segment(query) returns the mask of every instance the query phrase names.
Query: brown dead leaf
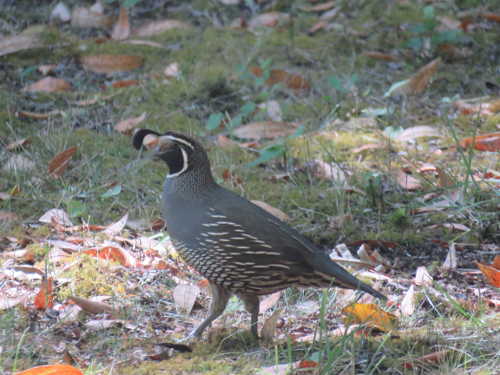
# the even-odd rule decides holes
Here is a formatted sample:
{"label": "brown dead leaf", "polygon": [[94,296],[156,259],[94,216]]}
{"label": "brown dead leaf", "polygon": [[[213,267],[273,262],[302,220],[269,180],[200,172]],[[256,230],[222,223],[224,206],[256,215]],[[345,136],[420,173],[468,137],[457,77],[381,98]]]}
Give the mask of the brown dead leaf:
{"label": "brown dead leaf", "polygon": [[57,178],[61,177],[63,173],[68,166],[69,162],[77,151],[77,147],[73,146],[61,152],[49,161],[48,168],[48,172],[52,177]]}
{"label": "brown dead leaf", "polygon": [[263,27],[281,27],[286,25],[290,22],[290,18],[289,14],[280,12],[270,12],[264,13],[258,15],[254,17],[248,21],[248,29],[254,30]]}
{"label": "brown dead leaf", "polygon": [[111,39],[116,40],[123,40],[127,39],[130,35],[130,28],[128,12],[127,8],[121,6],[118,19],[113,28],[111,35]]}
{"label": "brown dead leaf", "polygon": [[110,305],[102,302],[94,301],[90,299],[83,298],[74,296],[68,298],[72,301],[85,311],[93,314],[112,313],[110,314],[116,313],[116,309],[115,309]]}
{"label": "brown dead leaf", "polygon": [[98,73],[105,73],[124,72],[136,69],[142,66],[144,58],[140,56],[128,55],[118,55],[102,54],[100,55],[96,55],[84,56],[80,58],[80,62],[85,69]]}
{"label": "brown dead leaf", "polygon": [[293,134],[298,128],[298,124],[294,123],[286,122],[263,121],[261,122],[255,122],[244,125],[237,128],[233,131],[233,134],[238,137],[244,139],[260,140],[263,139],[273,139]]}
{"label": "brown dead leaf", "polygon": [[114,88],[124,88],[133,86],[137,86],[139,83],[139,81],[137,80],[120,80],[112,83],[111,86]]}
{"label": "brown dead leaf", "polygon": [[430,82],[430,80],[437,70],[437,69],[441,62],[441,58],[437,58],[429,63],[423,67],[412,76],[409,80],[406,86],[405,93],[410,94],[420,94],[426,89]]}
{"label": "brown dead leaf", "polygon": [[121,121],[113,127],[115,128],[113,129],[123,134],[130,135],[132,134],[132,130],[135,128],[142,122],[146,119],[146,112],[145,112],[140,115],[141,116],[126,119]]}
{"label": "brown dead leaf", "polygon": [[389,54],[376,51],[365,51],[367,52],[363,52],[363,55],[373,59],[391,62],[400,60],[398,58],[394,56]]}
{"label": "brown dead leaf", "polygon": [[482,13],[481,16],[482,17],[489,21],[500,23],[500,14],[488,12],[486,13]]}
{"label": "brown dead leaf", "polygon": [[62,92],[67,91],[71,89],[71,85],[65,80],[52,77],[46,77],[24,88],[23,91],[32,92],[45,92],[49,93],[54,92]]}
{"label": "brown dead leaf", "polygon": [[345,324],[365,324],[371,327],[377,328],[383,331],[389,331],[395,329],[397,324],[396,316],[390,313],[388,313],[382,310],[375,304],[370,304],[356,303],[344,308],[341,312],[345,315],[344,320]]}
{"label": "brown dead leaf", "polygon": [[252,200],[251,202],[258,206],[272,215],[276,217],[282,221],[286,222],[290,220],[289,216],[279,209],[272,206],[262,201],[256,200]]}
{"label": "brown dead leaf", "polygon": [[92,9],[81,7],[76,7],[72,13],[71,21],[71,25],[75,27],[86,28],[105,28],[110,27],[113,23],[113,18],[98,11]]}
{"label": "brown dead leaf", "polygon": [[481,151],[500,152],[500,132],[498,133],[492,133],[480,135],[474,137],[470,137],[462,139],[460,143],[461,147],[466,148],[472,147],[477,150]]}
{"label": "brown dead leaf", "polygon": [[62,111],[58,110],[52,110],[52,111],[45,113],[38,113],[26,111],[19,111],[15,113],[17,117],[22,118],[26,118],[42,120],[50,118],[52,116],[58,115],[62,115],[63,113]]}
{"label": "brown dead leaf", "polygon": [[281,309],[276,309],[269,318],[265,320],[263,326],[261,330],[260,336],[263,341],[264,342],[269,343],[273,342],[274,338],[276,334],[276,331],[278,320],[281,314]]}
{"label": "brown dead leaf", "polygon": [[[298,92],[302,90],[310,90],[310,83],[298,74],[289,73],[283,70],[277,69],[271,69],[269,78],[266,80],[266,84],[270,87],[279,83],[283,83],[286,87],[294,90]],[[262,68],[254,66],[249,69],[252,74],[257,77],[262,77],[263,73]]]}
{"label": "brown dead leaf", "polygon": [[186,284],[178,284],[173,291],[173,296],[175,304],[177,311],[181,311],[188,315],[192,312],[191,311],[200,292],[200,288],[196,285]]}
{"label": "brown dead leaf", "polygon": [[153,21],[143,25],[133,31],[133,36],[142,37],[148,37],[156,35],[172,29],[189,29],[193,27],[189,24],[182,21],[171,19],[167,19],[165,20]]}
{"label": "brown dead leaf", "polygon": [[397,175],[396,179],[399,185],[403,188],[410,191],[415,190],[421,189],[422,187],[420,181],[411,175],[407,173],[402,170],[397,171]]}
{"label": "brown dead leaf", "polygon": [[328,24],[328,21],[320,20],[308,29],[307,33],[310,35],[313,35],[319,31],[325,29]]}

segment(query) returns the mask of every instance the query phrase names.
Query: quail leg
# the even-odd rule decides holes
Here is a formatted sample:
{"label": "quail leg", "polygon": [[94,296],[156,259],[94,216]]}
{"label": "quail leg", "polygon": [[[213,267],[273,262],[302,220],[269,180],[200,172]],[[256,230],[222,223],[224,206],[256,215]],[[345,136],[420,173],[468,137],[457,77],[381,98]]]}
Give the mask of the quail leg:
{"label": "quail leg", "polygon": [[214,284],[210,282],[209,287],[212,298],[209,310],[209,316],[187,337],[200,337],[204,330],[216,319],[222,314],[225,309],[231,294],[229,291],[222,287]]}
{"label": "quail leg", "polygon": [[258,321],[259,307],[259,300],[258,296],[254,295],[244,294],[238,294],[238,297],[244,302],[245,308],[251,315],[251,331],[255,338],[258,338],[257,325]]}

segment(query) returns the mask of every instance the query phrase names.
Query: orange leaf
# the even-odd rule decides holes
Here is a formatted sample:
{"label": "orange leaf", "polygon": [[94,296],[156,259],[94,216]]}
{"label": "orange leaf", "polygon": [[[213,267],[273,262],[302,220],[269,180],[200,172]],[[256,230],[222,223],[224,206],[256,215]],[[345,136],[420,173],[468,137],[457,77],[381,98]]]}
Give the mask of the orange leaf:
{"label": "orange leaf", "polygon": [[377,328],[386,331],[394,329],[396,325],[396,316],[381,310],[376,304],[367,304],[357,303],[346,307],[341,311],[346,315],[344,321],[348,324],[356,323],[357,324],[367,324],[368,326]]}
{"label": "orange leaf", "polygon": [[61,176],[64,171],[67,167],[69,162],[77,150],[77,146],[73,146],[58,154],[49,162],[48,169],[49,174],[53,177],[57,178]]}
{"label": "orange leaf", "polygon": [[44,310],[53,306],[53,298],[54,300],[53,291],[52,278],[45,279],[45,277],[42,281],[40,289],[38,293],[35,297],[34,303],[35,307],[39,310]]}
{"label": "orange leaf", "polygon": [[423,67],[412,76],[409,81],[407,87],[406,92],[410,94],[418,94],[424,91],[428,85],[432,76],[434,75],[437,70],[439,63],[440,65],[441,59],[439,58],[432,61]]}
{"label": "orange leaf", "polygon": [[84,253],[102,259],[107,260],[111,260],[119,263],[124,266],[129,267],[131,266],[124,255],[118,247],[107,246],[100,249],[93,249],[85,250]]}
{"label": "orange leaf", "polygon": [[139,81],[137,80],[119,80],[121,81],[116,81],[111,84],[112,87],[115,88],[121,88],[138,85]]}
{"label": "orange leaf", "polygon": [[53,365],[38,366],[24,371],[16,373],[16,375],[83,375],[83,373],[78,369],[72,366],[64,364],[57,364]]}
{"label": "orange leaf", "polygon": [[298,369],[305,368],[313,368],[318,367],[318,363],[316,361],[308,360],[303,360],[299,362],[297,366]]}
{"label": "orange leaf", "polygon": [[131,135],[133,129],[146,119],[146,112],[145,112],[140,115],[141,116],[129,118],[121,121],[117,124],[114,127],[115,130],[123,134]]}
{"label": "orange leaf", "polygon": [[84,56],[80,58],[80,62],[86,70],[89,70],[98,73],[126,72],[141,67],[144,60],[142,56],[124,55],[118,55],[102,54],[98,55]]}
{"label": "orange leaf", "polygon": [[496,259],[500,257],[500,256],[496,256],[494,263],[490,265],[477,262],[476,263],[478,267],[485,276],[488,282],[495,287],[500,288],[500,267],[496,267],[499,262],[500,264],[500,260]]}
{"label": "orange leaf", "polygon": [[460,145],[464,148],[472,147],[477,150],[481,151],[485,151],[500,152],[500,133],[490,133],[488,134],[480,135],[478,136],[465,138],[461,140]]}
{"label": "orange leaf", "polygon": [[373,59],[386,61],[390,62],[399,60],[398,59],[398,58],[392,55],[376,51],[366,51],[368,52],[364,52],[363,55]]}
{"label": "orange leaf", "polygon": [[484,13],[480,15],[482,16],[482,17],[490,21],[491,21],[495,22],[500,23],[500,14],[490,13]]}
{"label": "orange leaf", "polygon": [[493,261],[493,264],[492,264],[495,268],[500,270],[500,255],[496,255]]}

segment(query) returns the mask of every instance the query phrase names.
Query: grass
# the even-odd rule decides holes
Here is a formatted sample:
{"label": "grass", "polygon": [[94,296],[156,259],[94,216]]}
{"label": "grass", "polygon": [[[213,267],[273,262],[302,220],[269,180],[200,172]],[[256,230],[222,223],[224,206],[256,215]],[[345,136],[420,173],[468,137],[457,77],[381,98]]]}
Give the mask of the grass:
{"label": "grass", "polygon": [[[30,227],[47,209],[66,209],[74,223],[109,224],[128,212],[131,219],[148,223],[159,216],[159,197],[166,169],[163,164],[142,159],[130,145],[130,137],[117,133],[112,127],[121,120],[147,113],[143,126],[161,131],[176,130],[201,138],[207,147],[219,182],[249,198],[264,201],[287,212],[293,226],[320,245],[331,249],[334,243],[373,239],[397,242],[397,249],[381,249],[383,255],[398,262],[397,277],[410,281],[417,266],[425,265],[438,277],[438,285],[454,286],[445,299],[422,295],[416,315],[401,319],[399,331],[372,336],[355,331],[340,337],[330,335],[342,316],[333,290],[287,290],[276,308],[282,308],[283,337],[302,326],[316,333],[314,342],[299,343],[285,337],[266,347],[256,347],[242,332],[248,318],[238,303],[226,316],[226,325],[238,325],[237,332],[215,329],[210,343],[201,342],[193,354],[174,355],[161,362],[146,362],[131,355],[137,351],[154,351],[153,344],[164,340],[166,331],[179,338],[195,319],[177,313],[170,297],[174,281],[167,276],[116,269],[91,260],[81,260],[78,269],[69,269],[57,291],[60,302],[73,292],[84,297],[106,294],[126,303],[125,319],[135,323],[135,328],[122,325],[94,332],[84,325],[92,316],[65,321],[46,314],[21,308],[0,310],[0,373],[5,374],[61,358],[57,344],[62,341],[87,368],[85,374],[118,373],[153,374],[168,371],[187,374],[254,373],[256,368],[308,359],[319,363],[313,374],[494,374],[498,366],[498,314],[492,313],[485,300],[471,306],[457,299],[460,273],[441,274],[438,269],[447,253],[430,240],[470,244],[460,255],[460,268],[474,268],[474,261],[491,261],[492,253],[476,251],[482,243],[499,243],[498,196],[492,183],[478,183],[473,175],[500,167],[497,155],[456,148],[462,138],[498,130],[498,115],[487,119],[457,114],[446,99],[494,95],[483,82],[499,85],[496,60],[490,57],[498,55],[498,26],[492,23],[467,34],[469,41],[454,40],[454,46],[472,48],[474,58],[447,60],[429,89],[417,97],[382,98],[392,83],[405,79],[441,52],[436,49],[408,48],[408,40],[422,36],[408,26],[426,23],[423,5],[418,2],[398,4],[390,1],[344,4],[331,29],[312,36],[306,33],[318,18],[298,8],[307,2],[276,3],[276,10],[293,13],[295,22],[286,29],[255,33],[212,26],[213,18],[229,21],[240,15],[238,9],[200,0],[192,3],[192,9],[203,9],[201,17],[193,17],[189,7],[180,5],[175,16],[198,24],[194,30],[173,30],[150,38],[163,45],[162,49],[111,42],[95,43],[94,38],[107,34],[102,30],[75,29],[66,24],[45,29],[42,48],[0,57],[0,144],[4,146],[18,139],[29,138],[31,143],[14,152],[0,148],[0,169],[15,155],[22,155],[33,164],[30,170],[0,170],[0,192],[18,191],[8,200],[0,200],[0,209],[16,213],[18,220],[0,222],[0,241],[7,246],[12,236],[29,244],[39,268],[55,266],[45,259],[41,241],[59,236],[50,226]],[[247,103],[261,104],[269,99],[279,102],[284,120],[303,124],[307,132],[284,143],[284,153],[260,166],[248,167],[257,154],[237,147],[222,148],[213,141],[221,129],[206,129],[207,118],[217,112],[234,119]],[[145,66],[135,71],[106,76],[83,70],[77,58],[98,53],[135,54],[145,57]],[[47,22],[51,4],[44,4],[35,12],[30,1],[19,1],[0,14],[2,34],[17,34],[30,25]],[[312,83],[312,90],[300,94],[281,86],[269,87],[248,73],[250,67],[261,64],[299,74]],[[20,90],[43,77],[35,68],[48,63],[58,64],[55,74],[72,82],[73,90],[64,94],[33,94]],[[382,135],[389,126],[407,128],[421,124],[436,126],[444,136],[438,142],[424,139],[407,146]],[[346,171],[354,193],[341,188],[337,182],[319,179],[306,164],[315,158],[331,162]],[[73,145],[79,149],[61,178],[48,176],[47,165],[55,155]],[[154,1],[143,1],[129,11],[134,23],[172,15],[164,9],[156,10]],[[392,171],[405,166],[421,179],[424,188],[411,193],[397,184]],[[429,194],[460,197],[453,206],[436,213],[413,215],[414,210],[434,203],[440,198],[428,199]],[[434,6],[438,15],[455,16],[455,8],[464,11],[480,6],[479,2],[448,1]],[[446,172],[449,181],[445,184],[436,176],[415,174],[419,161],[431,163]],[[442,349],[448,353],[440,363],[420,362],[411,369],[403,364]],[[373,61],[362,54],[369,50],[387,51],[399,57],[395,63]],[[168,82],[158,78],[166,65],[179,62],[182,78]],[[46,113],[56,108],[61,113],[42,120],[19,116],[20,111]],[[301,317],[296,308],[307,301],[317,302],[318,312]],[[111,88],[109,83],[123,79],[139,79],[139,85],[120,89]],[[382,143],[381,149],[353,154],[352,149],[369,143]],[[431,225],[457,222],[471,230],[459,232]],[[236,188],[221,177],[226,169],[243,182]],[[387,114],[362,121],[364,110],[385,110]],[[386,286],[399,298],[408,284]],[[94,105],[78,106],[75,101],[100,97]],[[201,318],[207,310],[197,305],[193,316]],[[496,10],[494,1],[480,2],[485,9]],[[2,268],[13,265],[1,256]],[[192,283],[198,277],[186,270]],[[30,280],[26,284],[36,288],[38,281]],[[207,307],[205,295],[199,300]]]}

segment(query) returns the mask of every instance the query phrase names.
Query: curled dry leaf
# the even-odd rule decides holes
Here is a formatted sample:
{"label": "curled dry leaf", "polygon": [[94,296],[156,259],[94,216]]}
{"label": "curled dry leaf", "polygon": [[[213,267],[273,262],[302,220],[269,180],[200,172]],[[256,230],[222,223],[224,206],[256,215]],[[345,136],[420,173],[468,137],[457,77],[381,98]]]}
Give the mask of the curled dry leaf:
{"label": "curled dry leaf", "polygon": [[414,280],[415,285],[420,286],[431,286],[433,281],[432,277],[427,270],[425,266],[421,266],[417,268],[416,273]]}
{"label": "curled dry leaf", "polygon": [[64,210],[60,209],[50,209],[50,210],[46,212],[38,219],[39,221],[40,222],[49,224],[53,224],[53,223],[65,226],[73,226],[73,224],[70,219],[68,215]]}
{"label": "curled dry leaf", "polygon": [[481,151],[500,152],[500,132],[494,133],[479,135],[475,137],[470,137],[462,139],[460,143],[461,147],[465,148],[472,147],[477,150]]}
{"label": "curled dry leaf", "polygon": [[48,168],[48,172],[52,177],[57,178],[61,177],[61,176],[67,167],[69,162],[77,151],[77,147],[73,146],[58,154],[49,162]]}
{"label": "curled dry leaf", "polygon": [[[271,69],[269,78],[266,81],[266,85],[271,86],[275,85],[279,83],[283,83],[287,87],[294,90],[298,91],[305,90],[310,90],[310,83],[298,74],[289,73],[283,70],[277,69]],[[262,69],[259,67],[253,66],[255,67],[250,67],[250,71],[254,76],[258,77],[262,77],[263,73]]]}
{"label": "curled dry leaf", "polygon": [[127,9],[121,5],[118,19],[112,30],[111,37],[114,40],[123,40],[127,39],[130,35],[130,29],[129,18]]}
{"label": "curled dry leaf", "polygon": [[144,58],[140,56],[128,55],[118,55],[102,54],[100,55],[96,55],[84,56],[80,58],[80,62],[85,69],[98,73],[105,73],[124,72],[139,68],[143,65]]}
{"label": "curled dry leaf", "polygon": [[142,122],[146,119],[146,112],[145,112],[140,115],[141,116],[126,119],[121,121],[117,124],[114,127],[115,130],[123,134],[129,135],[131,134],[133,129],[135,128]]}
{"label": "curled dry leaf", "polygon": [[239,138],[256,140],[267,139],[273,139],[293,134],[298,128],[298,124],[295,123],[285,122],[263,121],[261,122],[255,122],[251,123],[241,126],[234,130],[233,134]]}
{"label": "curled dry leaf", "polygon": [[172,29],[189,29],[193,27],[189,24],[182,21],[170,19],[165,19],[167,20],[153,21],[148,23],[134,30],[133,35],[139,37],[148,37],[156,35]]}
{"label": "curled dry leaf", "polygon": [[251,202],[258,206],[272,215],[285,222],[290,220],[289,216],[279,209],[272,206],[262,201],[256,200],[252,200]]}
{"label": "curled dry leaf", "polygon": [[492,264],[486,264],[478,262],[476,263],[478,267],[484,275],[489,283],[495,287],[500,289],[500,255],[497,255],[494,260]]}
{"label": "curled dry leaf", "polygon": [[65,80],[52,77],[46,77],[24,88],[23,91],[32,92],[45,92],[49,93],[54,92],[62,92],[67,91],[71,89],[71,85]]}
{"label": "curled dry leaf", "polygon": [[258,28],[265,27],[274,27],[283,26],[287,25],[290,21],[290,17],[287,13],[277,12],[267,12],[269,13],[264,13],[256,16],[251,19],[248,23],[248,27],[253,30]]}
{"label": "curled dry leaf", "polygon": [[56,364],[52,365],[47,365],[34,367],[30,369],[15,373],[17,375],[83,375],[83,373],[78,369],[72,366],[64,364]]}
{"label": "curled dry leaf", "polygon": [[442,266],[441,267],[442,270],[453,270],[457,268],[457,261],[456,248],[454,243],[451,243],[449,249],[447,256]]}
{"label": "curled dry leaf", "polygon": [[81,7],[77,7],[72,11],[71,21],[71,25],[75,27],[86,28],[105,28],[110,27],[113,23],[113,18],[100,12],[87,8]]}
{"label": "curled dry leaf", "polygon": [[409,289],[406,293],[400,305],[400,310],[403,316],[410,316],[414,313],[415,309],[415,296],[414,285],[411,285]]}
{"label": "curled dry leaf", "polygon": [[196,285],[184,284],[179,284],[174,288],[173,295],[175,304],[178,311],[182,311],[189,315],[200,292],[200,288]]}

